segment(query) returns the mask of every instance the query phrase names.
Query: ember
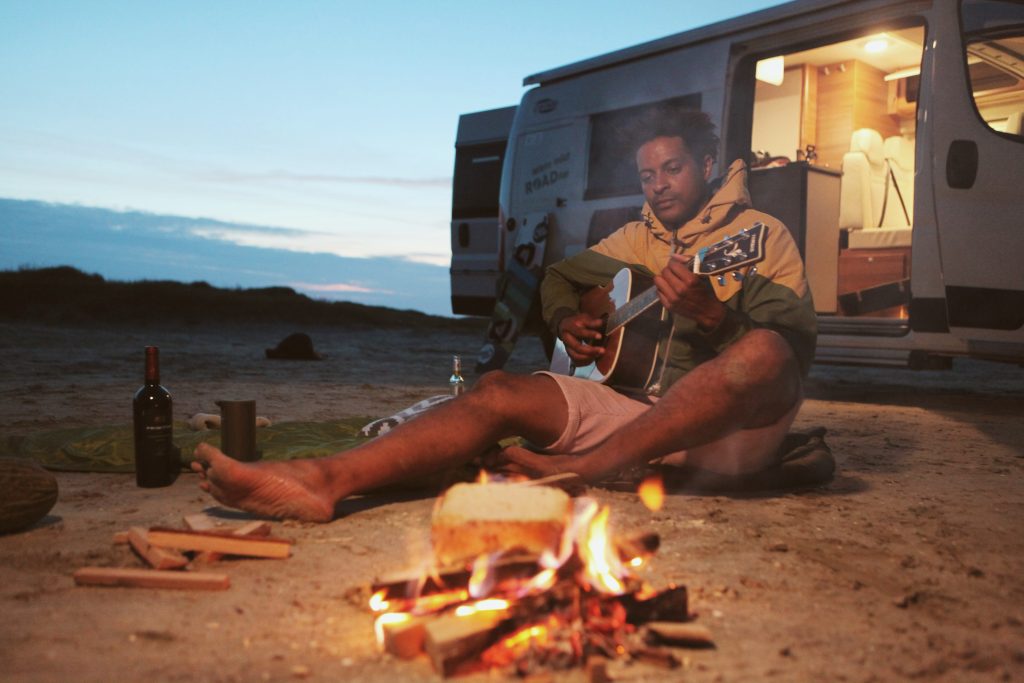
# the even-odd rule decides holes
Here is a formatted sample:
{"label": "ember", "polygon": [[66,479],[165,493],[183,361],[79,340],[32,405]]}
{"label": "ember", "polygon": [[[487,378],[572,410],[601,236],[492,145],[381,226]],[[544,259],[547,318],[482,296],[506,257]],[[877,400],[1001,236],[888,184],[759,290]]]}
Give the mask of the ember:
{"label": "ember", "polygon": [[[680,661],[671,651],[655,645],[708,646],[713,643],[707,630],[689,623],[686,587],[676,585],[658,591],[634,573],[657,549],[660,541],[655,533],[613,539],[609,527],[610,509],[587,497],[572,499],[562,492],[521,483],[460,484],[478,489],[446,494],[434,511],[435,562],[463,555],[465,549],[486,550],[452,568],[434,570],[421,575],[392,577],[378,580],[368,606],[376,613],[375,630],[379,646],[400,658],[411,658],[426,652],[438,672],[446,676],[495,668],[524,677],[543,669],[558,670],[587,665],[589,670],[603,672],[606,659],[633,660],[665,667],[677,667]],[[502,510],[478,509],[483,501],[501,501]],[[539,515],[537,501],[542,501],[545,512]],[[537,546],[540,538],[549,539],[545,547]],[[474,501],[470,509],[461,501]],[[552,528],[560,532],[552,541]]]}

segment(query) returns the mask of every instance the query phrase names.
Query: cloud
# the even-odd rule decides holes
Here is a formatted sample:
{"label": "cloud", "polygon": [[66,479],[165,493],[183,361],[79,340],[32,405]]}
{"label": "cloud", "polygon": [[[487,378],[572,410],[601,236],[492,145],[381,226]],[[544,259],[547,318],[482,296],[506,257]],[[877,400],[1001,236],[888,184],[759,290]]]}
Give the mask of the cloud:
{"label": "cloud", "polygon": [[241,183],[252,182],[279,182],[347,184],[356,184],[395,187],[451,187],[452,177],[435,177],[411,178],[372,176],[355,176],[331,174],[299,173],[283,170],[277,170],[250,173],[222,170],[198,174],[194,177],[205,181]]}
{"label": "cloud", "polygon": [[292,288],[315,292],[334,293],[355,293],[394,294],[394,292],[387,290],[369,288],[359,285],[348,283],[334,283],[320,284],[297,282],[291,282],[287,284]]}

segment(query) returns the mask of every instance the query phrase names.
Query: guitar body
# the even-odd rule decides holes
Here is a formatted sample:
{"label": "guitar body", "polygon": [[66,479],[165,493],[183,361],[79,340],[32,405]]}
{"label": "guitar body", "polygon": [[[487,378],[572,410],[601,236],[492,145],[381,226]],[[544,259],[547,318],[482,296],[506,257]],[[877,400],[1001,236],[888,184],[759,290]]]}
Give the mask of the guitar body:
{"label": "guitar body", "polygon": [[[594,363],[581,367],[574,367],[561,341],[557,341],[550,368],[552,372],[584,378],[618,387],[637,389],[644,389],[653,377],[657,364],[664,327],[661,321],[661,307],[655,306],[646,309],[636,317],[604,338],[605,354]],[[653,278],[625,268],[618,272],[609,285],[592,288],[581,297],[581,311],[596,317],[607,318],[640,293],[653,287]]]}
{"label": "guitar body", "polygon": [[[561,340],[557,340],[550,368],[551,372],[593,380],[621,388],[643,390],[647,389],[658,367],[668,326],[662,319],[662,309],[651,277],[623,268],[608,285],[591,289],[581,297],[580,311],[605,319],[607,332],[603,333],[606,352],[596,363],[576,369],[569,357]],[[744,278],[739,269],[750,266],[750,273],[756,272],[756,265],[764,259],[765,226],[757,221],[751,226],[708,247],[701,249],[693,260],[693,273],[706,277],[716,276],[724,283],[725,274],[732,272],[737,281]]]}

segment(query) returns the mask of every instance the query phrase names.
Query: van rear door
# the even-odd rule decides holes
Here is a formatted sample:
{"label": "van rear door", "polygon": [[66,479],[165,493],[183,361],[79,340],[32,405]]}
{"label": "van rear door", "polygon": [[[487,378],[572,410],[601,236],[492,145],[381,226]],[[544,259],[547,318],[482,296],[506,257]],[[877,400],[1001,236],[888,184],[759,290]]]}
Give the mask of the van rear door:
{"label": "van rear door", "polygon": [[451,233],[452,258],[450,270],[452,313],[468,315],[490,315],[494,305],[496,281],[500,270],[499,192],[506,145],[516,108],[512,107],[460,115],[456,142],[456,155],[453,182]]}
{"label": "van rear door", "polygon": [[995,0],[964,0],[957,17],[954,2],[937,8],[930,28],[921,86],[927,87],[917,124],[929,132],[931,150],[919,148],[918,164],[931,164],[934,211],[948,325],[954,335],[977,342],[1024,342],[1024,198],[1021,181],[1024,176],[1024,132],[1021,121],[1024,111],[1024,3]]}

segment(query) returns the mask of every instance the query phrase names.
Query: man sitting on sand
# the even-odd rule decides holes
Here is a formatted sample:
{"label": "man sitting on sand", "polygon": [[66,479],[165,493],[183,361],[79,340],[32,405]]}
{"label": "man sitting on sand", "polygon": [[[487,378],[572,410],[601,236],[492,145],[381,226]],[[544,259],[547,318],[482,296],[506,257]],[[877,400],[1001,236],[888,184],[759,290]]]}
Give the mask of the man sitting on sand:
{"label": "man sitting on sand", "polygon": [[[601,319],[579,312],[579,296],[587,287],[608,282],[618,270],[628,265],[652,271],[660,302],[671,314],[671,342],[659,383],[659,395],[627,394],[590,380],[545,373],[522,376],[495,370],[481,377],[472,390],[361,446],[326,458],[260,463],[237,462],[206,443],[198,446],[193,468],[203,476],[200,486],[223,504],[266,515],[325,522],[333,519],[336,504],[346,497],[403,481],[412,481],[473,460],[504,438],[518,435],[541,448],[542,454],[519,447],[506,448],[499,456],[503,464],[536,476],[572,471],[594,483],[624,469],[651,462],[692,465],[723,474],[751,474],[777,464],[779,447],[802,402],[802,381],[813,356],[816,333],[815,314],[798,251],[786,228],[778,220],[750,208],[745,163],[736,160],[718,184],[709,182],[719,141],[706,114],[656,112],[646,123],[636,157],[645,202],[641,221],[629,223],[595,246],[548,269],[542,288],[545,318],[579,367],[600,356]],[[759,222],[764,225],[765,260],[720,279],[695,275],[690,264],[698,251]]]}

